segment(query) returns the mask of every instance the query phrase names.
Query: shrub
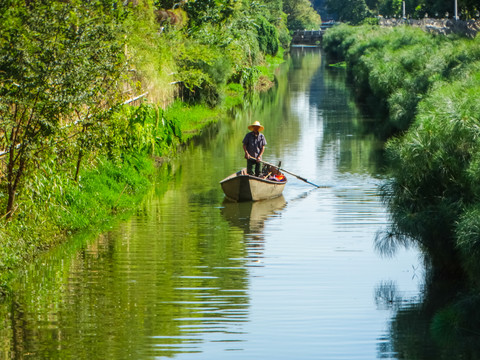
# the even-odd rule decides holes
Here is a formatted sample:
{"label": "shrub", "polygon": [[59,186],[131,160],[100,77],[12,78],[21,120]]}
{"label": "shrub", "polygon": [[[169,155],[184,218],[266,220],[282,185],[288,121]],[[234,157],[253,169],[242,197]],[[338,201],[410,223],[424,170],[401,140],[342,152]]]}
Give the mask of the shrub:
{"label": "shrub", "polygon": [[258,19],[258,23],[257,30],[259,47],[262,52],[269,55],[276,55],[279,48],[278,32],[276,28],[271,24],[261,15]]}
{"label": "shrub", "polygon": [[[459,237],[467,250],[463,253],[474,256],[468,249],[472,241],[472,234],[462,222],[471,223],[474,212],[467,216],[463,215],[466,209],[480,200],[480,187],[477,180],[480,175],[480,130],[479,124],[480,105],[475,96],[480,90],[480,86],[476,75],[469,82],[459,81],[451,84],[446,82],[437,85],[434,90],[420,103],[416,121],[404,136],[390,140],[387,145],[387,150],[392,160],[393,177],[386,194],[394,219],[405,225],[402,231],[413,236],[422,244],[429,248],[443,248],[450,252],[450,261],[455,261],[455,237]],[[455,230],[456,225],[463,217],[459,227]]]}

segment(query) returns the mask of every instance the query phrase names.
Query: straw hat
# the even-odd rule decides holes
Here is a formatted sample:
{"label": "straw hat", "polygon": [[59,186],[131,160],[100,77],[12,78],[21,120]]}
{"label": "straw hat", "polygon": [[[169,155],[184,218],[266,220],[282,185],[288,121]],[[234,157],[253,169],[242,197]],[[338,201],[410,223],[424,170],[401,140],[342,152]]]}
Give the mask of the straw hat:
{"label": "straw hat", "polygon": [[253,124],[248,126],[248,129],[252,131],[253,131],[253,127],[257,126],[259,127],[259,131],[263,131],[264,130],[264,126],[261,125],[259,121],[255,121]]}

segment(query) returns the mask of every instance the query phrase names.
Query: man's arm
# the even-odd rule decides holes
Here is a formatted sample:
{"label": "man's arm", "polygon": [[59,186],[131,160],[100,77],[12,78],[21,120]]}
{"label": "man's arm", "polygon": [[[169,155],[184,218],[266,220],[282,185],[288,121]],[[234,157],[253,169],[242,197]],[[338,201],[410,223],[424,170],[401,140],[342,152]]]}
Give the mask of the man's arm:
{"label": "man's arm", "polygon": [[246,146],[247,145],[243,144],[243,148],[245,153],[245,157],[246,159],[250,159],[250,157],[251,157],[246,148]]}
{"label": "man's arm", "polygon": [[262,146],[259,156],[255,159],[257,159],[257,162],[262,159],[262,156],[264,152],[265,148],[265,146]]}
{"label": "man's arm", "polygon": [[261,160],[262,158],[263,153],[264,153],[266,142],[266,140],[264,136],[262,136],[263,143],[261,147],[261,150],[258,157],[257,156],[257,160]]}

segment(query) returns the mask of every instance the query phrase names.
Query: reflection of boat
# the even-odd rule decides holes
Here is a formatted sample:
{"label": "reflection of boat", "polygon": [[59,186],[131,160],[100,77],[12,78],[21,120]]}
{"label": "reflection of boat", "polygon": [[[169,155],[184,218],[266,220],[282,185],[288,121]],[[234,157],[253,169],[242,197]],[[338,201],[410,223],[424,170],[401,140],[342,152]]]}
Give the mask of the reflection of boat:
{"label": "reflection of boat", "polygon": [[286,204],[285,198],[281,195],[272,199],[252,202],[253,201],[245,202],[233,202],[226,199],[223,203],[221,211],[223,216],[231,225],[239,227],[249,232],[254,231],[256,232],[261,230],[266,219],[277,211],[281,210]]}
{"label": "reflection of boat", "polygon": [[245,174],[244,170],[235,173],[222,180],[220,183],[224,192],[228,199],[235,201],[255,201],[269,199],[277,197],[281,195],[287,181],[285,177],[283,181],[274,181]]}

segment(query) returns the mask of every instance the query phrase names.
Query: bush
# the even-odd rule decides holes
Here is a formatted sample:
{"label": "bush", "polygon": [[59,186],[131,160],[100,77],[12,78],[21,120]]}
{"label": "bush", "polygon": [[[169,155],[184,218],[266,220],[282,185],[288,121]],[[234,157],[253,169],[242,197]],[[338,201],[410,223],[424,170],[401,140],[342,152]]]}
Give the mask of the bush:
{"label": "bush", "polygon": [[435,89],[420,103],[415,123],[404,136],[388,141],[387,150],[392,160],[393,174],[389,189],[386,195],[394,218],[404,224],[403,231],[413,236],[422,244],[430,248],[443,248],[448,253],[451,261],[459,261],[452,255],[456,253],[455,237],[459,239],[459,247],[465,255],[476,259],[471,247],[475,244],[475,227],[469,225],[478,212],[471,210],[465,211],[480,202],[480,187],[477,180],[480,174],[480,129],[478,125],[480,118],[480,105],[476,98],[480,88],[477,75],[466,82],[458,81],[451,84],[446,82],[436,85]]}
{"label": "bush", "polygon": [[374,104],[371,108],[381,121],[384,133],[388,136],[407,129],[414,120],[418,103],[436,82],[464,73],[470,64],[480,58],[478,41],[434,36],[419,29],[405,27],[389,28],[373,28],[369,26],[352,27],[341,25],[328,30],[324,38],[324,46],[327,52],[335,56],[335,61],[346,59],[349,78],[355,83],[357,96],[362,100]]}
{"label": "bush", "polygon": [[276,28],[271,24],[261,15],[258,19],[258,25],[257,30],[259,47],[262,52],[266,54],[274,56],[277,52],[279,48],[278,32]]}

